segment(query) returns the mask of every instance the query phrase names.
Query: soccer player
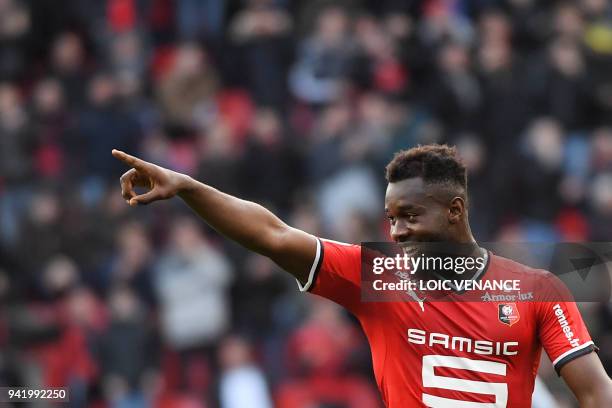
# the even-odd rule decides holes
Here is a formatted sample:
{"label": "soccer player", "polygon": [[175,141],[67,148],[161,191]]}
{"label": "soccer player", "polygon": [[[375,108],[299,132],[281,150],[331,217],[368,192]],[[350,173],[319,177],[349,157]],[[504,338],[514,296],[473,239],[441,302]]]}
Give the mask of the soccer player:
{"label": "soccer player", "polygon": [[[612,407],[612,382],[602,366],[576,305],[572,301],[544,302],[519,302],[501,305],[496,302],[439,302],[424,300],[420,302],[362,302],[360,296],[361,266],[361,247],[319,238],[289,226],[260,205],[231,196],[184,175],[115,150],[111,154],[133,168],[121,177],[122,196],[133,206],[178,196],[215,230],[251,250],[268,257],[296,278],[300,289],[322,296],[342,305],[357,317],[370,344],[376,381],[386,406],[396,408],[427,406],[431,407],[474,408],[530,407],[542,346],[558,371],[583,407]],[[455,149],[444,145],[426,145],[399,152],[386,167],[388,185],[385,198],[385,210],[390,222],[390,234],[395,242],[405,245],[422,242],[437,242],[471,244],[487,258],[485,267],[470,274],[469,279],[489,279],[504,273],[531,273],[530,268],[480,249],[470,231],[467,208],[467,175]],[[148,191],[140,195],[135,194],[134,187],[145,187]]]}

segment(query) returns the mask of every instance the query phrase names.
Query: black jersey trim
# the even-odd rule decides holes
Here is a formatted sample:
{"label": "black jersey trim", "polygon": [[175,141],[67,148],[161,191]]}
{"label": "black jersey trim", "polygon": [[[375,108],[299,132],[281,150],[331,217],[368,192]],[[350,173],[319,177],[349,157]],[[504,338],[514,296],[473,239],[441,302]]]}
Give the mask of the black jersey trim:
{"label": "black jersey trim", "polygon": [[560,371],[563,366],[569,362],[577,358],[595,351],[600,350],[593,343],[592,341],[578,347],[575,351],[569,353],[559,360],[554,366],[558,376],[560,376]]}

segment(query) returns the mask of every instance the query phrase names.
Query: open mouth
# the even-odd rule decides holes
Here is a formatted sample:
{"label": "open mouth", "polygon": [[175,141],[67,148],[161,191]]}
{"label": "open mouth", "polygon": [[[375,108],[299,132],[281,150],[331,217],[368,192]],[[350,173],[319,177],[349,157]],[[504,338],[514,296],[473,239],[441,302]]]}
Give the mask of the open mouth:
{"label": "open mouth", "polygon": [[420,242],[416,242],[412,241],[414,242],[400,242],[396,244],[401,248],[401,249],[404,254],[410,256],[418,256],[422,254],[424,252],[426,244]]}

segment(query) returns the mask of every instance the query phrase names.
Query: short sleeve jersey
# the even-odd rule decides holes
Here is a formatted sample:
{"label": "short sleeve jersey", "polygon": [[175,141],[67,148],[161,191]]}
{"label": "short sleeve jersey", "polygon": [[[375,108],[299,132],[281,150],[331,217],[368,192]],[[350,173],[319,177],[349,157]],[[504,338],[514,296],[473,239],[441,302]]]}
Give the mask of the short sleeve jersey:
{"label": "short sleeve jersey", "polygon": [[[375,377],[384,402],[389,408],[428,406],[426,407],[478,408],[531,407],[531,398],[543,347],[558,373],[564,364],[578,357],[596,350],[574,301],[550,301],[545,302],[523,301],[499,303],[494,301],[462,302],[362,302],[360,289],[361,273],[361,247],[318,238],[316,257],[307,282],[299,288],[324,297],[345,307],[358,319],[370,344]],[[486,266],[478,279],[494,279],[502,273],[529,274],[546,273],[489,253]],[[501,318],[503,310],[510,318]]]}

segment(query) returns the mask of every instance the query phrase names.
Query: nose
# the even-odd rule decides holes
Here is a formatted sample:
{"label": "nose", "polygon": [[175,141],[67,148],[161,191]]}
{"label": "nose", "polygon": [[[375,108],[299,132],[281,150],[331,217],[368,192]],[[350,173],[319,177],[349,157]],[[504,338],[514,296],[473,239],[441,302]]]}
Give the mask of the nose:
{"label": "nose", "polygon": [[411,236],[413,232],[405,223],[398,220],[395,224],[391,226],[390,234],[393,241],[397,243],[409,241]]}

